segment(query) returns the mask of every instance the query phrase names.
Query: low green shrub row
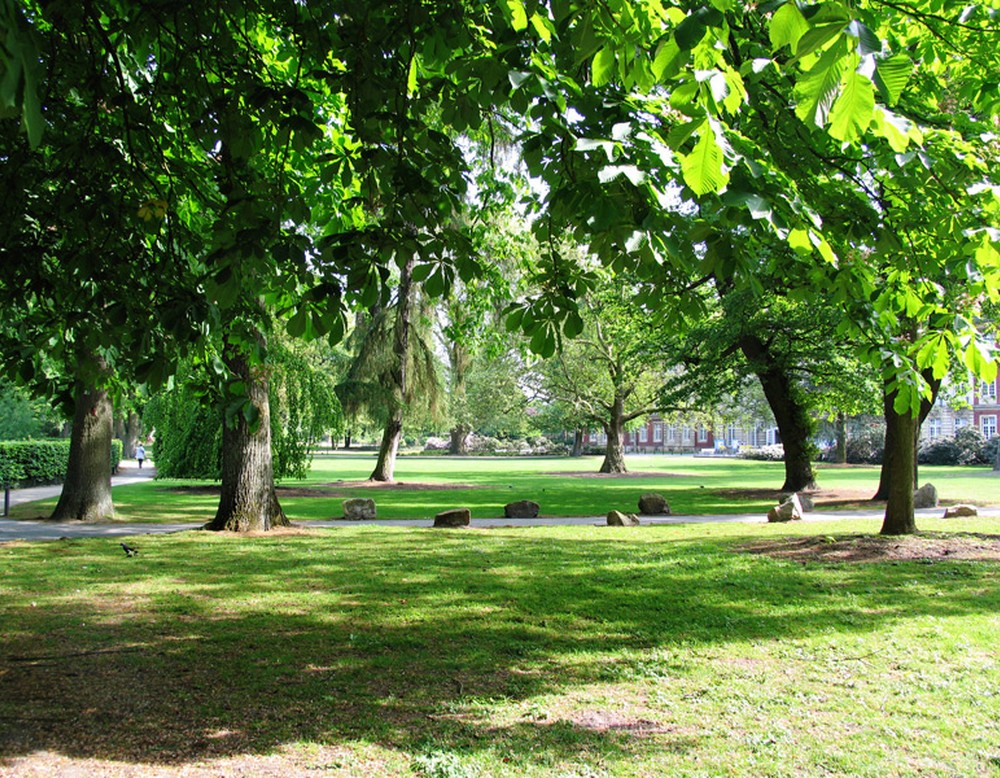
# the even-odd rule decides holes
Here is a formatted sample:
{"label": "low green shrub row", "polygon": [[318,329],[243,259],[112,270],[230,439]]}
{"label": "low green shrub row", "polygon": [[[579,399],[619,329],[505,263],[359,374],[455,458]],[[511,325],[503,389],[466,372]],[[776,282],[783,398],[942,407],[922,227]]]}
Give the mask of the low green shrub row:
{"label": "low green shrub row", "polygon": [[[0,483],[15,486],[61,482],[65,477],[69,457],[70,439],[44,439],[24,441],[0,441]],[[113,438],[110,455],[110,466],[112,472],[116,471],[122,457],[123,450],[122,441]]]}

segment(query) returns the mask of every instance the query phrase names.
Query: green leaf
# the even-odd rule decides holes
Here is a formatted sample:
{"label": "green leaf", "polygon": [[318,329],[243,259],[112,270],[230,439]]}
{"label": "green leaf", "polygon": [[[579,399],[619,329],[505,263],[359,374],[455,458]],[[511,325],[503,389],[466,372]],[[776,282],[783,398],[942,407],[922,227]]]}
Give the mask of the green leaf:
{"label": "green leaf", "polygon": [[809,231],[801,228],[797,228],[790,231],[787,239],[789,246],[799,254],[807,254],[812,252],[812,243],[810,238]]}
{"label": "green leaf", "polygon": [[773,51],[777,51],[787,44],[794,51],[800,38],[809,30],[809,26],[798,7],[796,2],[793,0],[780,7],[774,14],[771,21],[769,33]]}
{"label": "green leaf", "polygon": [[797,99],[796,114],[804,123],[822,127],[826,124],[830,109],[839,93],[847,55],[846,41],[842,37],[837,44],[828,49],[810,70],[798,81],[794,91]]}
{"label": "green leaf", "polygon": [[591,71],[591,79],[594,86],[603,86],[611,81],[615,62],[615,54],[614,50],[607,46],[603,46],[595,55],[592,61]]}
{"label": "green leaf", "polygon": [[541,39],[547,43],[550,42],[553,32],[552,23],[546,16],[536,13],[531,16],[530,22]]}
{"label": "green leaf", "polygon": [[685,58],[681,56],[681,50],[674,38],[670,37],[661,41],[652,64],[652,73],[655,79],[659,82],[673,79],[679,72]]}
{"label": "green leaf", "polygon": [[972,374],[982,381],[992,382],[996,379],[998,371],[998,364],[991,357],[987,346],[974,338],[965,349],[963,355],[963,360],[966,366]]}
{"label": "green leaf", "polygon": [[[826,3],[817,7],[818,11],[809,18],[810,29],[801,36],[794,48],[795,59],[799,60],[825,47],[827,43],[842,35],[851,21],[851,17],[848,11],[837,3]],[[841,40],[844,44],[846,49],[846,41]]]}
{"label": "green leaf", "polygon": [[574,338],[582,333],[584,326],[583,318],[575,311],[570,311],[563,325],[563,333],[569,338]]}
{"label": "green leaf", "polygon": [[527,28],[528,18],[523,3],[519,0],[504,0],[504,8],[506,11],[505,15],[515,31],[521,31]]}
{"label": "green leaf", "polygon": [[847,28],[847,33],[858,40],[858,50],[863,57],[880,53],[882,49],[882,41],[875,35],[871,29],[861,22],[857,20],[852,20]]}
{"label": "green leaf", "polygon": [[682,172],[685,183],[699,196],[723,189],[728,182],[729,176],[723,167],[724,160],[722,148],[718,144],[715,134],[710,127],[705,127],[701,132],[697,143],[691,153],[682,158]]}
{"label": "green leaf", "polygon": [[847,142],[852,142],[860,138],[871,122],[875,105],[874,89],[870,80],[856,72],[851,72],[845,77],[840,95],[836,100],[830,113],[830,123],[829,132],[836,139]]}
{"label": "green leaf", "polygon": [[301,307],[287,322],[286,329],[289,335],[295,338],[301,338],[306,332],[308,313],[305,307]]}
{"label": "green leaf", "polygon": [[873,77],[874,82],[883,100],[890,106],[896,104],[906,85],[913,70],[913,63],[907,54],[901,53],[887,59],[877,61]]}

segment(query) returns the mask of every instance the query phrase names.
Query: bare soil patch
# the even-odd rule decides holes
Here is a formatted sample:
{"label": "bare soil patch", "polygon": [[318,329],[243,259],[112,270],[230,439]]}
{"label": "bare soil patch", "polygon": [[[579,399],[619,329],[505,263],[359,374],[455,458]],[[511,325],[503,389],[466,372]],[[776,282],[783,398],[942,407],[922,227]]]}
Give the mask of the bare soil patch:
{"label": "bare soil patch", "polygon": [[[837,509],[877,509],[883,507],[885,502],[871,499],[872,490],[846,489],[821,489],[807,492],[817,508]],[[780,490],[756,488],[736,488],[716,490],[716,494],[731,500],[763,501],[767,500],[779,503],[785,493]]]}
{"label": "bare soil patch", "polygon": [[576,478],[611,479],[632,479],[685,477],[685,474],[679,473],[660,471],[646,471],[619,473],[603,473],[591,471],[555,471],[544,473],[544,475],[555,476],[562,476]]}
{"label": "bare soil patch", "polygon": [[1000,536],[974,533],[921,533],[916,535],[902,536],[855,535],[841,536],[780,538],[755,541],[739,546],[738,551],[803,562],[854,563],[869,563],[907,561],[933,562],[959,560],[1000,562]]}
{"label": "bare soil patch", "polygon": [[618,712],[606,710],[586,710],[575,713],[568,719],[572,724],[582,729],[599,732],[619,731],[637,735],[662,733],[671,732],[670,728],[650,720],[625,716]]}
{"label": "bare soil patch", "polygon": [[[425,491],[436,490],[445,491],[465,489],[478,489],[484,487],[468,484],[443,484],[416,482],[337,481],[316,487],[296,487],[276,486],[278,498],[345,498],[349,496],[340,490],[357,488],[397,491]],[[217,485],[181,485],[161,488],[165,492],[215,496],[219,496],[221,487]]]}
{"label": "bare soil patch", "polygon": [[397,481],[389,482],[367,481],[338,481],[324,486],[343,488],[359,488],[380,490],[417,491],[444,491],[485,488],[479,485],[467,484],[434,483],[422,482],[409,482]]}

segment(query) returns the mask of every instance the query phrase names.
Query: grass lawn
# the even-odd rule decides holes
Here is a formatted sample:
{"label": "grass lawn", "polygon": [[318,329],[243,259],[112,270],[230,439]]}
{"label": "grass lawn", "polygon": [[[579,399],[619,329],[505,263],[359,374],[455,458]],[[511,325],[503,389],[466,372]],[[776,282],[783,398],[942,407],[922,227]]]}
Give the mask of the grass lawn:
{"label": "grass lawn", "polygon": [[[618,776],[1000,776],[1000,567],[996,560],[997,520],[922,521],[926,535],[912,538],[857,538],[872,522],[840,521],[805,525],[694,525],[629,528],[569,527],[448,531],[366,525],[245,537],[194,532],[134,539],[140,555],[127,559],[113,539],[93,539],[0,545],[0,775],[333,776],[600,778]],[[406,459],[403,477],[429,480],[437,463]],[[496,479],[483,462],[482,482]]]}
{"label": "grass lawn", "polygon": [[[362,485],[376,462],[373,453],[334,454],[317,457],[307,480],[282,483],[280,499],[291,520],[340,518],[343,499],[359,496],[374,497],[380,518],[429,518],[446,508],[469,507],[474,518],[501,517],[505,503],[526,498],[540,503],[542,516],[596,516],[615,508],[634,511],[640,494],[650,491],[663,492],[676,515],[765,512],[777,501],[783,477],[783,464],[723,458],[680,456],[634,456],[627,458],[630,475],[597,477],[601,458],[468,458],[405,456],[399,459],[396,476],[400,484],[380,487]],[[206,522],[215,514],[219,491],[208,482],[156,481],[115,488],[116,514],[121,521]],[[1000,504],[1000,477],[987,468],[923,467],[920,481],[935,483],[943,502],[969,502],[981,505]],[[877,489],[879,468],[820,466],[818,470],[819,481],[829,501],[826,507],[858,507]],[[56,500],[14,506],[13,519],[49,515]]]}

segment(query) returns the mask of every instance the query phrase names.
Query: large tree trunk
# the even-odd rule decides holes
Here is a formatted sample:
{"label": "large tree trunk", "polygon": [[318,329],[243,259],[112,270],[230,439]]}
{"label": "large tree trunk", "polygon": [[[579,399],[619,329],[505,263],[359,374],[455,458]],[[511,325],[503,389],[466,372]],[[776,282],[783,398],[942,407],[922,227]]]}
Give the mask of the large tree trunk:
{"label": "large tree trunk", "polygon": [[121,438],[123,445],[123,457],[129,459],[134,458],[141,428],[141,421],[137,413],[131,410],[123,421],[123,433]]}
{"label": "large tree trunk", "polygon": [[394,363],[391,373],[390,408],[386,425],[384,429],[377,462],[369,480],[383,482],[392,482],[394,478],[394,469],[402,435],[407,373],[406,367],[409,360],[412,290],[411,277],[414,261],[411,257],[402,268],[398,293],[399,295],[394,333]]}
{"label": "large tree trunk", "polygon": [[453,408],[457,409],[455,424],[450,431],[449,453],[453,455],[465,455],[468,451],[467,439],[472,430],[467,407],[467,375],[472,362],[470,353],[463,343],[454,340],[450,343],[449,354],[452,372],[452,398]]}
{"label": "large tree trunk", "polygon": [[843,412],[838,412],[836,419],[836,441],[835,462],[839,464],[847,464],[847,427],[846,414]]}
{"label": "large tree trunk", "polygon": [[599,473],[627,473],[624,455],[624,398],[616,394],[611,410],[609,418],[605,428],[607,439],[605,458],[600,468]]}
{"label": "large tree trunk", "polygon": [[907,412],[901,415],[894,410],[893,403],[895,396],[895,391],[885,396],[886,443],[892,440],[894,447],[891,457],[887,448],[883,463],[883,478],[888,480],[887,503],[881,534],[888,535],[912,534],[917,531],[915,520],[913,495],[915,483],[913,479],[915,450],[914,443],[920,420]]}
{"label": "large tree trunk", "polygon": [[[892,479],[898,465],[897,460],[901,443],[898,437],[898,430],[888,423],[890,413],[894,413],[888,396],[884,401],[884,413],[886,420],[886,427],[883,456],[878,489],[872,500],[888,500],[891,492]],[[935,378],[929,369],[924,371],[923,376],[931,388],[931,397],[922,399],[915,432],[909,444],[913,452],[905,457],[911,463],[912,489],[919,485],[918,474],[917,451],[919,447],[919,433],[923,423],[933,408],[941,386],[941,380]]]}
{"label": "large tree trunk", "polygon": [[268,382],[265,373],[260,367],[251,365],[245,353],[228,343],[224,350],[223,358],[235,381],[243,382],[250,402],[257,412],[258,419],[252,424],[240,413],[229,423],[224,424],[223,435],[222,488],[218,510],[213,520],[204,526],[206,530],[243,532],[268,531],[277,526],[286,526],[290,524],[280,505],[274,488]]}
{"label": "large tree trunk", "polygon": [[471,427],[467,424],[459,423],[454,426],[450,432],[449,454],[454,455],[464,455],[468,453],[468,437],[471,431]]}
{"label": "large tree trunk", "polygon": [[571,456],[575,458],[583,456],[584,443],[586,434],[586,430],[582,429],[577,429],[574,433],[574,440],[571,452]]}
{"label": "large tree trunk", "polygon": [[760,381],[767,401],[777,423],[784,452],[785,480],[781,491],[794,492],[817,487],[811,459],[812,449],[810,440],[813,424],[806,405],[801,400],[791,377],[772,355],[765,343],[755,336],[745,336],[740,342],[740,347]]}
{"label": "large tree trunk", "polygon": [[[107,390],[93,385],[94,381],[80,378],[77,382],[75,407],[68,466],[59,501],[51,517],[54,521],[98,521],[113,518],[114,510],[111,489],[111,476],[110,455],[113,425],[112,418],[112,406]],[[80,375],[88,375],[92,372],[84,365]]]}

